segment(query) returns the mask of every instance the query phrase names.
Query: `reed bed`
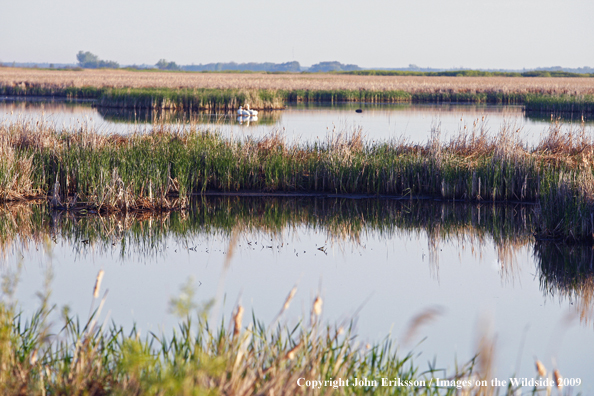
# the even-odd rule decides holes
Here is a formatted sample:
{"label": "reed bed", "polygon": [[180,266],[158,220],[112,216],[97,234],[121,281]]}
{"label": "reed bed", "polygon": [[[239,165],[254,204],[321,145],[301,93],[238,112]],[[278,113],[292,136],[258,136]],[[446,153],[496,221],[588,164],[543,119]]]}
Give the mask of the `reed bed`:
{"label": "reed bed", "polygon": [[491,77],[391,76],[362,76],[338,74],[311,74],[209,73],[190,73],[136,72],[113,70],[60,71],[8,68],[0,68],[0,85],[26,88],[30,86],[51,87],[141,88],[232,89],[279,90],[293,91],[297,90],[316,91],[330,90],[369,91],[403,91],[411,93],[424,92],[430,93],[441,92],[501,92],[568,95],[594,94],[594,82],[591,78]]}
{"label": "reed bed", "polygon": [[301,89],[289,90],[250,89],[176,88],[151,88],[71,87],[45,86],[32,84],[24,85],[0,85],[0,94],[18,96],[62,97],[72,99],[93,99],[95,105],[101,108],[109,108],[143,110],[154,110],[195,111],[204,110],[216,112],[223,112],[238,109],[241,105],[249,104],[252,108],[264,110],[274,110],[283,109],[287,103],[343,103],[347,102],[368,103],[467,103],[490,104],[524,104],[526,112],[562,114],[570,113],[589,114],[594,111],[594,95],[584,95],[528,93],[497,91],[475,91],[443,90],[415,92],[409,92],[401,90],[348,90],[344,89],[326,90],[305,90]]}
{"label": "reed bed", "polygon": [[367,76],[336,74],[299,74],[177,73],[135,72],[110,70],[50,71],[0,68],[0,95],[44,96],[95,99],[99,106],[110,107],[148,109],[222,110],[235,109],[246,103],[257,109],[279,109],[289,102],[307,102],[428,103],[461,102],[507,104],[526,104],[527,112],[560,112],[591,113],[594,109],[594,83],[591,78],[466,77],[420,76]]}
{"label": "reed bed", "polygon": [[62,131],[42,122],[34,124],[24,121],[0,126],[0,149],[5,155],[0,163],[0,196],[5,201],[45,196],[53,207],[68,210],[120,211],[181,209],[187,207],[190,196],[210,192],[254,192],[337,194],[426,198],[483,202],[529,202],[539,204],[541,223],[538,233],[541,237],[590,242],[594,229],[593,215],[594,179],[592,172],[594,141],[585,130],[563,130],[561,124],[553,122],[548,133],[536,146],[529,148],[519,140],[517,130],[505,124],[496,136],[488,134],[484,123],[476,122],[471,130],[464,130],[448,142],[441,142],[439,129],[432,130],[432,136],[424,146],[402,141],[368,143],[360,132],[331,134],[320,143],[288,144],[279,132],[260,138],[233,139],[192,125],[154,125],[150,133],[134,133],[124,136],[100,134],[83,126],[77,131]]}

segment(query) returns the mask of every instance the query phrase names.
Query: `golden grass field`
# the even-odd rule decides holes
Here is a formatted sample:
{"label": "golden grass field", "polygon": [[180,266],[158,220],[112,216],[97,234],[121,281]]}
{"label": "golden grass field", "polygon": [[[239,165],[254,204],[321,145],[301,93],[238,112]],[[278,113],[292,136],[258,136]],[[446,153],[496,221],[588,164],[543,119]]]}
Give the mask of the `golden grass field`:
{"label": "golden grass field", "polygon": [[44,70],[0,67],[0,85],[14,85],[25,82],[33,84],[61,86],[129,87],[210,88],[312,90],[337,90],[341,89],[356,90],[362,89],[379,91],[394,90],[403,90],[409,92],[504,92],[558,94],[594,94],[594,78],[490,77],[395,76],[366,76],[335,74],[291,74],[223,73],[169,72],[139,72],[107,69],[74,71]]}

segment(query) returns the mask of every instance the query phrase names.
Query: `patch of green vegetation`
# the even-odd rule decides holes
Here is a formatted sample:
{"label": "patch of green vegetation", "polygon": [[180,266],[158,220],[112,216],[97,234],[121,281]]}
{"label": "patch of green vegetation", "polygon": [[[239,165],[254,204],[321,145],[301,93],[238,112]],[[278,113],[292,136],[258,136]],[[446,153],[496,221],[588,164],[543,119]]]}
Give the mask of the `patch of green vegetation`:
{"label": "patch of green vegetation", "polygon": [[569,113],[586,114],[590,114],[594,113],[594,95],[539,95],[531,94],[526,96],[525,103],[526,111],[540,113],[546,112],[556,114]]}
{"label": "patch of green vegetation", "polygon": [[[58,308],[50,304],[51,274],[47,274],[44,290],[39,293],[41,299],[40,308],[28,319],[12,301],[19,273],[8,273],[3,280],[4,298],[0,306],[0,393],[9,396],[27,394],[108,395],[161,395],[270,394],[323,394],[329,389],[340,395],[384,394],[423,395],[443,395],[443,387],[438,387],[434,379],[462,380],[481,379],[488,383],[490,360],[481,358],[482,365],[475,367],[475,359],[449,373],[430,364],[424,371],[414,360],[413,353],[400,353],[391,337],[380,343],[363,345],[358,342],[351,323],[325,327],[321,320],[323,303],[319,295],[313,303],[309,326],[303,318],[293,327],[279,321],[291,302],[294,292],[283,302],[279,300],[279,319],[267,326],[253,316],[252,322],[246,326],[243,322],[243,307],[238,305],[230,320],[231,326],[213,326],[207,319],[210,303],[199,305],[194,301],[195,289],[191,281],[182,287],[181,296],[170,301],[171,310],[180,317],[179,327],[169,335],[152,333],[142,336],[135,326],[128,334],[117,324],[102,325],[99,321],[106,297],[99,299],[104,271],[100,271],[92,292],[94,298],[88,320],[73,317],[66,308],[62,312],[61,323],[52,325],[52,312]],[[398,387],[381,385],[382,378],[411,381],[410,386]],[[304,381],[314,379],[329,382],[316,387]],[[371,380],[362,386],[353,383],[355,378]],[[467,388],[474,389],[473,382]]]}
{"label": "patch of green vegetation", "polygon": [[247,103],[253,108],[266,109],[278,109],[284,106],[282,99],[276,91],[258,90],[216,89],[180,89],[158,88],[113,88],[103,90],[98,98],[97,105],[103,107],[149,109],[206,110],[228,110],[235,109]]}
{"label": "patch of green vegetation", "polygon": [[423,146],[400,142],[366,142],[361,134],[328,136],[326,141],[289,145],[280,134],[235,140],[190,124],[179,130],[168,124],[154,124],[151,133],[123,136],[107,136],[85,129],[71,133],[36,124],[18,123],[2,126],[4,156],[0,160],[0,195],[5,201],[37,196],[51,197],[53,205],[64,209],[84,204],[98,211],[167,210],[185,207],[190,196],[210,191],[233,192],[249,191],[268,192],[427,197],[445,200],[527,202],[537,202],[542,209],[540,234],[554,238],[591,241],[594,229],[591,217],[594,212],[594,180],[591,156],[594,144],[586,135],[570,131],[563,133],[559,124],[552,124],[550,133],[534,148],[529,149],[505,125],[498,135],[489,138],[483,129],[459,136],[448,143],[439,141],[439,131]]}
{"label": "patch of green vegetation", "polygon": [[541,112],[589,114],[594,113],[594,95],[533,94],[518,92],[485,91],[481,92],[444,90],[437,92],[417,92],[411,93],[400,90],[349,90],[343,89],[321,90],[223,89],[157,88],[116,88],[85,86],[81,87],[32,84],[22,82],[14,85],[0,84],[0,95],[13,96],[42,96],[65,97],[75,99],[95,99],[98,107],[132,109],[157,109],[227,111],[234,110],[247,103],[254,109],[282,109],[288,103],[337,103],[346,102],[369,103],[449,103],[524,104],[528,112]]}

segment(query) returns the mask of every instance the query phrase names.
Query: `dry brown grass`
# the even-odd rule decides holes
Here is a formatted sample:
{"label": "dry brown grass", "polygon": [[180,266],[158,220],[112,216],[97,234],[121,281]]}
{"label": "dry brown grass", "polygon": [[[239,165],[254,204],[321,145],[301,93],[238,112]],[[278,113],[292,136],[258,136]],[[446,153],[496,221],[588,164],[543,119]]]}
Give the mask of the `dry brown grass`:
{"label": "dry brown grass", "polygon": [[133,72],[121,70],[56,71],[13,68],[0,68],[0,84],[13,85],[25,83],[66,87],[70,86],[79,87],[85,86],[106,87],[144,87],[246,89],[331,90],[343,89],[354,90],[362,89],[375,91],[402,90],[409,92],[503,92],[557,94],[594,94],[594,78],[558,78],[522,77],[454,77],[432,76],[362,76],[352,75],[318,74],[196,73]]}

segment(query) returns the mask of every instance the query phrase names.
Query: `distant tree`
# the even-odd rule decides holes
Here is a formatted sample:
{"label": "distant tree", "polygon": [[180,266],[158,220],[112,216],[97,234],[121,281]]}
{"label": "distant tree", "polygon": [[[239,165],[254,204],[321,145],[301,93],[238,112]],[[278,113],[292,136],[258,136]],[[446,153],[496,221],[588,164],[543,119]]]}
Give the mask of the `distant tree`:
{"label": "distant tree", "polygon": [[79,64],[81,67],[90,68],[96,68],[99,62],[99,59],[97,55],[91,54],[93,53],[86,51],[88,52],[79,51],[77,55],[77,59]]}
{"label": "distant tree", "polygon": [[160,59],[156,64],[157,68],[161,70],[181,70],[180,66],[179,66],[174,62],[168,62],[168,61],[164,59]]}
{"label": "distant tree", "polygon": [[87,51],[88,52],[79,51],[77,55],[77,59],[80,66],[84,68],[119,68],[119,64],[114,61],[108,61],[100,60],[98,56]]}
{"label": "distant tree", "polygon": [[351,64],[343,64],[334,60],[333,62],[321,62],[317,64],[311,66],[308,71],[311,72],[321,72],[342,71],[355,71],[361,69],[357,65]]}

